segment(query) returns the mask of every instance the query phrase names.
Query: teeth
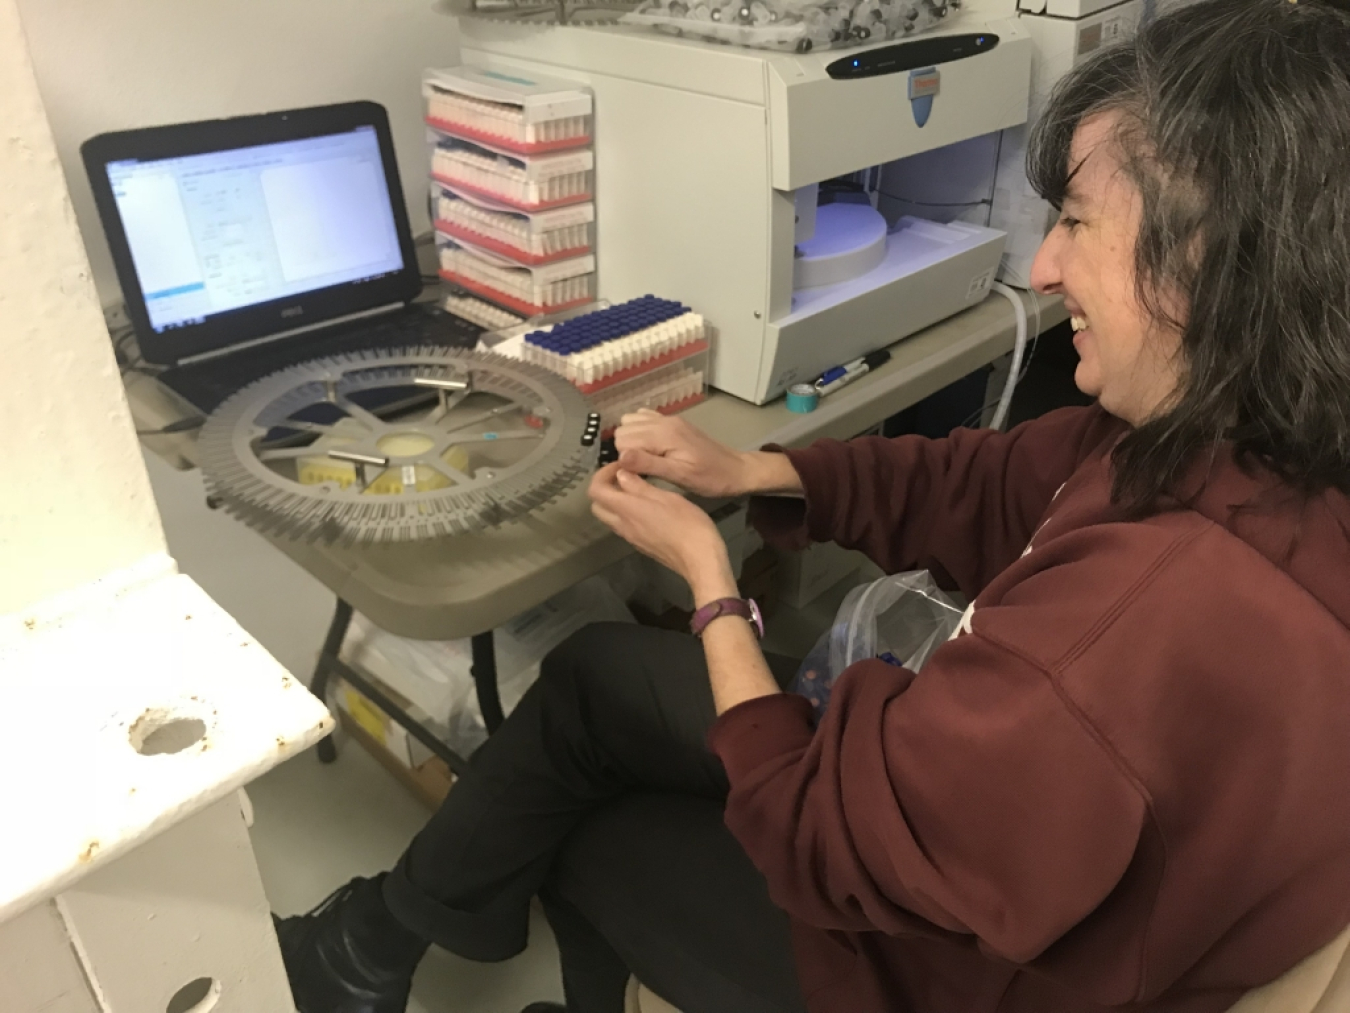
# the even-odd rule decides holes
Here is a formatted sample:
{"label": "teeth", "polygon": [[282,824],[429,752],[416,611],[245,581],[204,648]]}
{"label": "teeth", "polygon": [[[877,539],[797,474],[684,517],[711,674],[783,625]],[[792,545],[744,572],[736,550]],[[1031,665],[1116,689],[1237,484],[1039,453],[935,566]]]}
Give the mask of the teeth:
{"label": "teeth", "polygon": [[1073,331],[1078,332],[1088,329],[1089,325],[1088,321],[1085,317],[1079,316],[1072,316],[1070,320]]}

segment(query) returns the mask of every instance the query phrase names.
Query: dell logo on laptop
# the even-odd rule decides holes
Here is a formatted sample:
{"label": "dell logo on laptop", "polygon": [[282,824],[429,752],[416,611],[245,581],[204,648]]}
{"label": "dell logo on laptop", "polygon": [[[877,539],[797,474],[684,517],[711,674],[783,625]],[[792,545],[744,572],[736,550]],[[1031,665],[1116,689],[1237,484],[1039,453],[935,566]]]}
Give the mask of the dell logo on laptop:
{"label": "dell logo on laptop", "polygon": [[282,318],[291,318],[303,315],[304,310],[302,306],[297,306],[289,308],[283,309],[281,313]]}

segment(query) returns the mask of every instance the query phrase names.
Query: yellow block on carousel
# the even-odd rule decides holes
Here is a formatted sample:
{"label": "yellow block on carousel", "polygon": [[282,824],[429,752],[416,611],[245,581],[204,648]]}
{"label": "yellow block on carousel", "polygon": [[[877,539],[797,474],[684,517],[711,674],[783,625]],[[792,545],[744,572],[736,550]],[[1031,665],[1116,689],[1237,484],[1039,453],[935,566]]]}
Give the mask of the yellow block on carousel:
{"label": "yellow block on carousel", "polygon": [[[388,468],[363,490],[363,494],[380,495],[398,495],[405,492],[407,479],[411,478],[416,491],[423,492],[447,488],[453,484],[449,477],[426,465],[419,464]],[[297,481],[306,485],[333,483],[344,489],[356,483],[358,476],[357,467],[354,463],[317,455],[297,459]],[[451,468],[467,473],[470,465],[468,452],[459,446],[452,446],[441,457]],[[387,437],[381,448],[391,456],[400,456],[397,447]]]}

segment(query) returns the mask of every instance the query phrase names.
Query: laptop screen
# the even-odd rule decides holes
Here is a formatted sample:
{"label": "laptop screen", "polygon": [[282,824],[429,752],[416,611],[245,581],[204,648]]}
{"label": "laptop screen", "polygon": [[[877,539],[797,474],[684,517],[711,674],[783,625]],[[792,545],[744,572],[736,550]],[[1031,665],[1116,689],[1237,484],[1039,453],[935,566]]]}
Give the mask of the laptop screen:
{"label": "laptop screen", "polygon": [[106,168],[126,236],[154,331],[201,322],[210,315],[331,286],[399,272],[403,264],[375,131],[369,126],[348,133],[164,160],[114,162]]}
{"label": "laptop screen", "polygon": [[[334,111],[330,108],[119,135],[134,141],[108,147],[106,157],[89,167],[116,262],[131,316],[150,361],[174,360],[391,302],[389,284],[404,285],[409,270],[406,216],[397,179],[388,178],[391,162],[375,122],[346,122],[330,132],[303,114]],[[164,150],[175,131],[185,131],[178,151]],[[203,144],[203,128],[216,127],[215,143]],[[136,133],[158,143],[134,144]]]}

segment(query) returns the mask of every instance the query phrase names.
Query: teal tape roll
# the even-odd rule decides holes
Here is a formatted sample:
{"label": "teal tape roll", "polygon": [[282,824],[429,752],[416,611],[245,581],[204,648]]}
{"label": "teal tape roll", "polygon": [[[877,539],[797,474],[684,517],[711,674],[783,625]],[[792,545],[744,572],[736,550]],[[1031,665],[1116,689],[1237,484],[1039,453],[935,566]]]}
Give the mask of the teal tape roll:
{"label": "teal tape roll", "polygon": [[797,413],[808,413],[813,411],[818,407],[819,395],[814,386],[809,384],[795,384],[788,389],[786,397],[786,405],[789,411]]}

